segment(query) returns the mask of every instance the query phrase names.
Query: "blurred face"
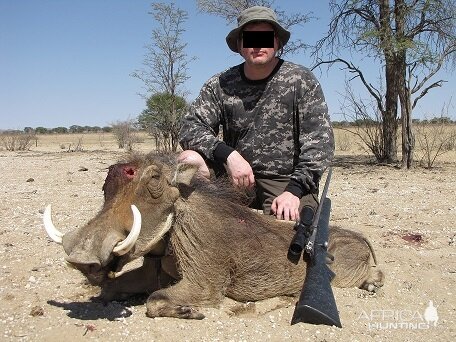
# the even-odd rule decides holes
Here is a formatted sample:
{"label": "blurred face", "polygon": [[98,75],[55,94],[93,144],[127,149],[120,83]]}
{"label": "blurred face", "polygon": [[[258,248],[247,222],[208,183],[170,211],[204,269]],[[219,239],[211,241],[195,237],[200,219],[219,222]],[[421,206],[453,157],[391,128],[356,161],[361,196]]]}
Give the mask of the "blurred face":
{"label": "blurred face", "polygon": [[[247,64],[254,66],[255,65],[265,65],[272,62],[274,60],[275,54],[279,47],[279,43],[277,38],[274,34],[273,43],[273,47],[244,47],[243,38],[239,41],[239,52],[244,58]],[[260,22],[258,23],[253,23],[249,24],[244,27],[243,32],[247,32],[264,31],[274,32],[272,24]]]}

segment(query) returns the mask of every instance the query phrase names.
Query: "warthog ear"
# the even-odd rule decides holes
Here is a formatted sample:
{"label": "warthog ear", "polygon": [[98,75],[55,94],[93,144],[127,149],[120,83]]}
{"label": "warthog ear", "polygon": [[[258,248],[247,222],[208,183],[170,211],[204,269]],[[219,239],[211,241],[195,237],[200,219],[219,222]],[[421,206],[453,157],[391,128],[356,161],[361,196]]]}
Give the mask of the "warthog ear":
{"label": "warthog ear", "polygon": [[180,184],[190,185],[191,181],[196,173],[198,168],[198,167],[194,165],[188,164],[179,163],[177,166],[174,176],[172,180],[171,185],[176,186]]}

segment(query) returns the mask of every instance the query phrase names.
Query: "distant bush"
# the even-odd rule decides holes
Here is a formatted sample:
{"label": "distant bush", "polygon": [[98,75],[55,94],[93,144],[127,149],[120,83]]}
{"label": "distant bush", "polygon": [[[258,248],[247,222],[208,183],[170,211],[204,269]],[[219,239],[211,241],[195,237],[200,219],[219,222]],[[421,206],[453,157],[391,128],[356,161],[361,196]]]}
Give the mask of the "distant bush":
{"label": "distant bush", "polygon": [[36,134],[32,133],[26,133],[19,131],[6,131],[1,134],[0,139],[1,144],[6,150],[11,151],[22,151],[29,150],[33,142],[37,140]]}
{"label": "distant bush", "polygon": [[24,130],[25,133],[29,133],[33,132],[37,134],[51,134],[49,133],[63,134],[72,133],[70,134],[91,133],[112,132],[112,127],[108,126],[103,127],[97,126],[85,126],[73,125],[69,127],[63,127],[61,126],[52,128],[38,127],[34,128],[30,127],[25,127]]}
{"label": "distant bush", "polygon": [[351,147],[351,143],[350,138],[347,133],[345,133],[337,136],[336,141],[336,147],[341,151],[346,151],[350,150]]}
{"label": "distant bush", "polygon": [[129,151],[133,150],[133,145],[139,142],[139,139],[136,134],[135,125],[133,121],[118,121],[112,124],[112,132],[115,136],[118,143],[118,148],[124,148]]}
{"label": "distant bush", "polygon": [[35,129],[35,133],[38,134],[45,134],[49,133],[49,130],[47,128],[43,127],[36,127]]}
{"label": "distant bush", "polygon": [[[81,137],[79,137],[77,142],[75,143],[70,143],[68,147],[67,152],[80,152],[84,150],[83,147],[83,138]],[[62,148],[62,144],[60,147]],[[65,147],[64,144],[63,147]]]}
{"label": "distant bush", "polygon": [[55,133],[64,134],[68,133],[68,129],[65,127],[58,127],[51,129],[50,132]]}
{"label": "distant bush", "polygon": [[456,140],[456,126],[446,123],[437,123],[437,120],[430,120],[428,124],[420,124],[415,126],[415,134],[417,145],[417,150],[421,155],[420,164],[429,169],[433,167],[437,158],[455,148]]}
{"label": "distant bush", "polygon": [[345,121],[332,121],[332,126],[335,128],[341,128],[346,127],[353,126],[353,122],[347,121],[343,120]]}

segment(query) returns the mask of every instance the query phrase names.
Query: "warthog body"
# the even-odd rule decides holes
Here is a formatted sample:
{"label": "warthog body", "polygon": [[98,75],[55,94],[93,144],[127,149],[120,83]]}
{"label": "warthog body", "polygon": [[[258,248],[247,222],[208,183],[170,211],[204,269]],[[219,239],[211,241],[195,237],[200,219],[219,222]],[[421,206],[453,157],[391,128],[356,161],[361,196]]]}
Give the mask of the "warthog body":
{"label": "warthog body", "polygon": [[[158,161],[151,156],[134,159],[127,163],[111,166],[104,186],[105,202],[101,212],[85,226],[66,234],[62,240],[68,261],[85,274],[90,281],[102,287],[102,294],[108,299],[119,298],[126,294],[142,292],[152,292],[147,301],[147,316],[166,316],[184,318],[204,318],[194,307],[215,306],[226,296],[238,301],[253,301],[284,295],[296,295],[300,291],[305,277],[306,265],[302,260],[297,266],[287,259],[287,251],[294,232],[292,223],[276,220],[270,216],[259,215],[243,205],[236,204],[229,192],[211,183],[195,180],[193,167],[178,164],[176,172],[170,165]],[[373,251],[367,240],[359,233],[339,228],[330,227],[329,253],[335,257],[330,267],[336,274],[332,284],[339,287],[358,287],[371,290],[382,285],[383,275],[375,266]],[[133,220],[130,207],[133,203],[142,214],[142,227],[138,238],[132,248],[120,256],[113,252],[116,246],[129,232]],[[128,262],[145,255],[143,267],[114,278],[110,276]],[[175,259],[178,274],[174,274],[175,280],[171,286],[160,288],[159,279],[166,273],[173,275],[169,262]]]}

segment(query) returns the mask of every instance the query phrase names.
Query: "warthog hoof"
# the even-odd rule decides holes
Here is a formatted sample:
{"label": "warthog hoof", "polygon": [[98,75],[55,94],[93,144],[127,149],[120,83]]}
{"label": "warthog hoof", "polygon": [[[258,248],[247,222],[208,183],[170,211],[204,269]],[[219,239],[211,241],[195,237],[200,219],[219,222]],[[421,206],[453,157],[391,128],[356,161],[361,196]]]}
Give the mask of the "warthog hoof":
{"label": "warthog hoof", "polygon": [[206,317],[205,316],[192,307],[181,305],[177,305],[173,304],[167,299],[160,295],[152,294],[148,299],[146,305],[147,310],[146,313],[147,316],[152,318],[157,317],[171,317],[185,319],[196,319],[200,320]]}
{"label": "warthog hoof", "polygon": [[368,279],[362,284],[361,289],[367,290],[369,292],[376,293],[384,284],[384,275],[382,271],[380,270],[374,270],[370,275]]}

